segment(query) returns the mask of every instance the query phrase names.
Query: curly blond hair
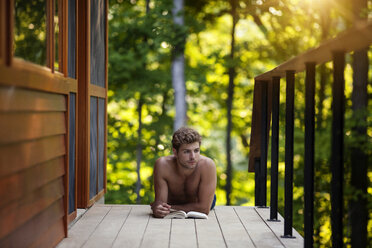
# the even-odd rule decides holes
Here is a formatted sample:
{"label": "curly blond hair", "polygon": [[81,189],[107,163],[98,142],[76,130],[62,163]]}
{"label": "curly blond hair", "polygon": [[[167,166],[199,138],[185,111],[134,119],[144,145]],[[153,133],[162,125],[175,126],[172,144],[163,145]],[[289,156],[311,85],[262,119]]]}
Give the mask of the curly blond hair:
{"label": "curly blond hair", "polygon": [[199,133],[195,130],[191,128],[187,127],[181,127],[173,134],[172,141],[172,147],[176,149],[178,151],[181,145],[184,144],[190,144],[198,141],[200,146],[201,142],[202,139]]}

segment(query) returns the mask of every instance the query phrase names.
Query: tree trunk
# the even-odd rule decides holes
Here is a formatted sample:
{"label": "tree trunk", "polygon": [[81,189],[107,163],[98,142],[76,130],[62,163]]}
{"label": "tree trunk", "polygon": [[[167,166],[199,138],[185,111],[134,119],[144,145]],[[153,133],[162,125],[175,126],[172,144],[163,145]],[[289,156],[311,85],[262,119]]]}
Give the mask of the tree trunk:
{"label": "tree trunk", "polygon": [[232,175],[231,147],[231,141],[232,119],[232,115],[231,113],[233,108],[234,86],[235,88],[234,81],[236,73],[234,64],[235,42],[235,30],[237,22],[236,7],[236,0],[230,0],[231,8],[232,21],[231,36],[231,41],[230,62],[228,63],[228,67],[229,81],[228,88],[227,111],[227,118],[226,141],[226,156],[227,162],[226,175],[227,175],[226,182],[226,189],[225,187],[226,195],[226,204],[229,205],[231,204],[230,200]]}
{"label": "tree trunk", "polygon": [[[368,79],[368,70],[369,66],[368,55],[368,47],[359,51],[355,51],[353,55],[353,83],[352,102],[353,118],[354,124],[352,128],[352,136],[354,140],[351,151],[351,185],[354,191],[353,194],[354,196],[351,200],[349,209],[351,225],[351,247],[367,247],[367,233],[368,215],[367,200],[368,192],[367,194],[368,180],[367,176],[368,170],[368,162],[369,158],[368,153],[367,119],[368,113],[368,95],[367,91]],[[367,9],[367,0],[353,0],[354,19],[355,23],[367,17],[362,15]]]}
{"label": "tree trunk", "polygon": [[[186,102],[186,94],[184,72],[184,50],[182,45],[176,45],[173,52],[171,74],[172,72],[172,84],[174,89],[174,93],[176,114],[174,122],[174,131],[186,124],[186,113],[187,109]],[[172,10],[174,23],[177,25],[184,26],[184,21],[182,12],[184,3],[183,0],[173,0],[174,5]]]}
{"label": "tree trunk", "polygon": [[[138,138],[137,143],[136,160],[137,166],[136,171],[137,175],[136,190],[137,199],[136,200],[137,204],[141,202],[140,192],[141,188],[141,179],[140,172],[142,157],[142,113],[143,101],[142,94],[140,94],[137,110],[138,116],[138,122],[139,124],[137,132]],[[146,0],[146,16],[149,12],[149,6],[150,0]],[[144,42],[147,42],[147,38],[145,34],[144,38]],[[146,64],[144,64],[143,66],[145,70],[146,68]]]}
{"label": "tree trunk", "polygon": [[138,124],[139,122],[138,133],[137,148],[136,155],[137,169],[136,167],[137,177],[136,189],[137,201],[136,199],[137,204],[139,204],[141,200],[140,194],[141,184],[140,170],[142,157],[142,140],[141,142],[142,136],[142,112],[143,102],[141,94],[138,102],[138,106],[137,110],[138,114]]}

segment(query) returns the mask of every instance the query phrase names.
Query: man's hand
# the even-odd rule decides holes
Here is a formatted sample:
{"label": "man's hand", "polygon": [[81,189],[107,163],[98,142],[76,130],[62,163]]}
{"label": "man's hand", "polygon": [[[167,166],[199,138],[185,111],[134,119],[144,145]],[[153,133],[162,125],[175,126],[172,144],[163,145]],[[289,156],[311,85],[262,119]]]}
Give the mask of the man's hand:
{"label": "man's hand", "polygon": [[151,208],[155,217],[159,218],[163,218],[165,216],[170,213],[171,206],[166,203],[162,202],[154,202],[152,203],[151,204]]}

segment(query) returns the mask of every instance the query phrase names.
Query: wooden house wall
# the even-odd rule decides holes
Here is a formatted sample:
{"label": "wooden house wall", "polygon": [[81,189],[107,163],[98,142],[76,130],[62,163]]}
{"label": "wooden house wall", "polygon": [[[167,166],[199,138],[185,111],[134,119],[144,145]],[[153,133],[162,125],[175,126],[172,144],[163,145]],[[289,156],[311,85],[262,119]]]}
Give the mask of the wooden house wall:
{"label": "wooden house wall", "polygon": [[[67,120],[68,96],[57,92],[65,90],[63,86],[63,77],[46,73],[39,73],[31,64],[29,68],[26,62],[19,61],[19,68],[14,61],[13,67],[0,66],[1,79],[0,94],[0,211],[0,247],[27,247],[31,246],[42,247],[54,245],[66,235],[66,214],[65,184],[66,168],[68,156],[67,151],[67,140],[68,125]],[[39,90],[26,85],[31,85],[33,81],[45,82],[43,87],[40,82],[41,89],[51,83],[55,83],[57,87],[52,87],[50,92]]]}
{"label": "wooden house wall", "polygon": [[[50,28],[46,29],[48,38],[47,47],[48,60],[47,67],[38,65],[13,57],[13,15],[14,1],[0,1],[0,188],[0,247],[51,247],[67,236],[67,224],[76,217],[76,210],[78,206],[86,208],[102,197],[106,189],[106,141],[107,119],[106,115],[107,95],[107,1],[99,1],[101,8],[91,14],[88,8],[93,0],[78,1],[74,0],[61,0],[58,7],[61,11],[59,15],[59,51],[54,51],[54,33]],[[92,41],[92,46],[104,52],[99,55],[90,52],[90,24],[91,16],[94,21],[101,20],[97,30],[105,41]],[[104,75],[92,76],[94,83],[90,81],[91,73],[90,62],[92,58],[95,64],[92,70],[98,69]],[[47,15],[48,27],[53,26],[53,15]],[[53,60],[58,53],[58,67],[54,69]],[[94,15],[98,13],[102,16],[95,18]]]}

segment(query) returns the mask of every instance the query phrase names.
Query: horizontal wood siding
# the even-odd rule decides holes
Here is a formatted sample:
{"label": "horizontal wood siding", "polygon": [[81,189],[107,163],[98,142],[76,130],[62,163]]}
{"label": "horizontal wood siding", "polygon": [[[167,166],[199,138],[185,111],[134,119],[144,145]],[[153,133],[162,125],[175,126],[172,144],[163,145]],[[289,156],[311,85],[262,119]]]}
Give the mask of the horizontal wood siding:
{"label": "horizontal wood siding", "polygon": [[1,223],[0,224],[0,236],[5,236],[15,230],[15,229],[29,220],[34,216],[45,210],[48,207],[63,196],[64,192],[61,178],[58,179],[51,182],[25,196],[18,201],[13,201],[12,203],[8,204],[0,210]]}
{"label": "horizontal wood siding", "polygon": [[0,166],[0,175],[5,176],[19,171],[30,167],[37,164],[57,158],[64,155],[66,151],[64,140],[64,135],[56,135],[35,140],[25,141],[18,143],[5,145],[0,147],[0,165],[12,165],[10,166]]}
{"label": "horizontal wood siding", "polygon": [[65,174],[64,163],[63,157],[59,157],[59,158],[37,165],[29,169],[21,171],[5,178],[0,181],[0,199],[3,199],[0,202],[0,207],[5,205],[12,201],[21,197],[54,180],[61,177]]}
{"label": "horizontal wood siding", "polygon": [[47,229],[36,242],[31,245],[30,248],[47,248],[54,247],[59,243],[61,239],[61,235],[64,231],[64,227],[61,221],[56,221],[55,224],[54,224]]}
{"label": "horizontal wood siding", "polygon": [[[49,207],[13,232],[9,235],[0,240],[0,247],[31,247],[34,243],[38,243],[42,239],[44,238],[44,235],[54,224],[59,223],[63,228],[63,199],[60,199],[53,204]],[[57,240],[62,240],[64,236],[64,232],[53,235],[57,236]],[[49,247],[52,245],[50,243]]]}
{"label": "horizontal wood siding", "polygon": [[64,199],[65,191],[64,187],[66,170],[66,134],[67,130],[66,123],[67,99],[66,95],[45,92],[4,85],[0,87],[0,220],[0,247],[50,247],[55,245],[65,236],[64,207]]}
{"label": "horizontal wood siding", "polygon": [[0,111],[48,111],[66,111],[66,104],[63,95],[59,95],[35,91],[20,89],[15,90],[15,88],[4,87],[0,87]]}
{"label": "horizontal wood siding", "polygon": [[17,113],[13,112],[11,113],[0,113],[0,120],[5,120],[0,122],[0,144],[7,144],[17,142],[21,142],[25,140],[29,140],[41,138],[66,133],[66,128],[64,112],[39,112]]}

